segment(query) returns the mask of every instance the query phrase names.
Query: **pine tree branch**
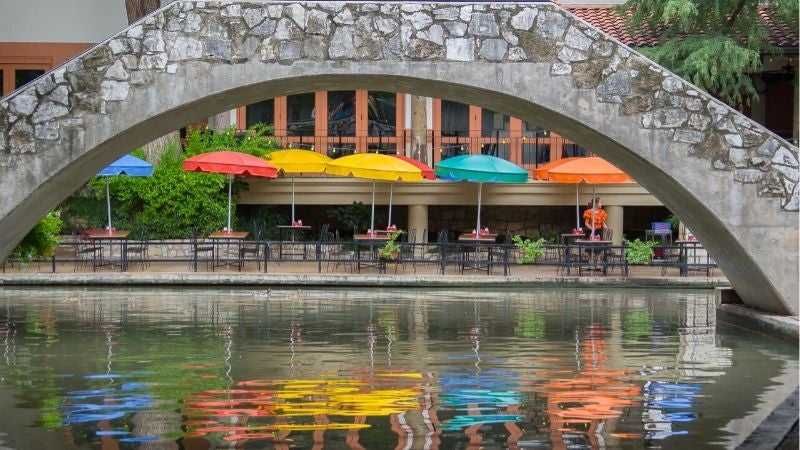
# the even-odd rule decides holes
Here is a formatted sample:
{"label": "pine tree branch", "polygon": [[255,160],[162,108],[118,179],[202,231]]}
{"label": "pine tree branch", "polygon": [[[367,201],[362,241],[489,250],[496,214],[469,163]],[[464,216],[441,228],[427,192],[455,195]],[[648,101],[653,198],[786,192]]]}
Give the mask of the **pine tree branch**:
{"label": "pine tree branch", "polygon": [[726,22],[729,27],[732,29],[738,17],[741,13],[744,7],[748,0],[740,0],[734,10],[728,18]]}

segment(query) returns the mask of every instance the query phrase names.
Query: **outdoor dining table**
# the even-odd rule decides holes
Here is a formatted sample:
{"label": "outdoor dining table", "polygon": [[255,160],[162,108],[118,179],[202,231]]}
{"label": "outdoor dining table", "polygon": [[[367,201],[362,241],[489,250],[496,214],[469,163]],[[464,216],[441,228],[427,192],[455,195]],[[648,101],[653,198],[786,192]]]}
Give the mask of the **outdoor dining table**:
{"label": "outdoor dining table", "polygon": [[575,245],[577,246],[578,266],[579,275],[582,275],[583,267],[581,255],[583,250],[587,250],[591,253],[590,260],[590,266],[587,270],[595,271],[600,270],[597,263],[599,254],[601,254],[603,275],[607,275],[607,265],[606,263],[608,252],[612,248],[613,242],[608,240],[575,239]]}
{"label": "outdoor dining table", "polygon": [[[307,225],[278,225],[277,227],[279,231],[279,259],[282,259],[284,254],[283,249],[283,244],[285,240],[285,235],[288,233],[291,238],[291,242],[295,241],[296,234],[304,235],[307,232],[311,231],[312,227]],[[303,244],[303,252],[302,254],[304,261],[307,257],[307,249],[305,244]],[[291,256],[299,256],[299,254],[291,254]]]}
{"label": "outdoor dining table", "polygon": [[105,265],[114,265],[110,259],[107,263],[103,257],[102,246],[105,242],[109,247],[109,259],[115,242],[119,242],[120,248],[120,260],[119,264],[122,271],[127,271],[127,243],[130,232],[125,230],[107,229],[89,229],[84,233],[87,239],[100,246],[99,261],[95,259],[93,262],[94,268],[101,267]]}
{"label": "outdoor dining table", "polygon": [[[681,277],[688,277],[689,267],[693,265],[699,265],[695,263],[690,265],[689,261],[690,257],[694,260],[697,260],[697,253],[698,249],[702,248],[702,244],[699,241],[691,239],[683,239],[677,240],[674,243],[679,246],[680,251],[679,258],[679,271]],[[704,265],[708,273],[709,266],[708,262]]]}
{"label": "outdoor dining table", "polygon": [[[462,274],[466,270],[481,270],[486,269],[488,274],[491,269],[491,262],[492,254],[489,250],[488,246],[496,242],[498,235],[494,233],[481,233],[477,236],[476,233],[463,233],[458,236],[458,241],[461,245],[460,246],[462,256],[461,261],[461,270]],[[482,245],[487,246],[487,256],[488,260],[483,265],[477,256]],[[476,255],[474,261],[469,257],[472,252]]]}
{"label": "outdoor dining table", "polygon": [[249,236],[249,232],[245,231],[229,231],[222,230],[211,233],[209,236],[213,243],[214,247],[214,253],[216,261],[213,262],[213,268],[234,264],[228,261],[223,261],[221,250],[224,246],[227,254],[231,247],[235,244],[237,259],[237,265],[238,263],[238,254],[241,247],[241,242]]}

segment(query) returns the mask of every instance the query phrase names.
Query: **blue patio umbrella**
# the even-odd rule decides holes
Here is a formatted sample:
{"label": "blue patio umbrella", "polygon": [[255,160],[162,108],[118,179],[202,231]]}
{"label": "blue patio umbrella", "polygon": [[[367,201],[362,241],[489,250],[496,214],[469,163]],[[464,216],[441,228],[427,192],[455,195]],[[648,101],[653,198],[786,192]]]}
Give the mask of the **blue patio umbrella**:
{"label": "blue patio umbrella", "polygon": [[436,164],[436,174],[438,178],[478,183],[479,187],[478,194],[478,208],[476,226],[476,233],[480,233],[481,228],[480,215],[482,195],[482,184],[487,183],[525,183],[528,179],[528,171],[504,159],[486,155],[461,155],[444,160]]}
{"label": "blue patio umbrella", "polygon": [[107,229],[112,230],[111,217],[111,207],[110,200],[109,181],[108,177],[122,175],[141,177],[152,176],[153,170],[153,166],[148,162],[130,155],[125,155],[103,169],[98,174],[98,176],[106,177],[106,188],[107,208],[108,220]]}

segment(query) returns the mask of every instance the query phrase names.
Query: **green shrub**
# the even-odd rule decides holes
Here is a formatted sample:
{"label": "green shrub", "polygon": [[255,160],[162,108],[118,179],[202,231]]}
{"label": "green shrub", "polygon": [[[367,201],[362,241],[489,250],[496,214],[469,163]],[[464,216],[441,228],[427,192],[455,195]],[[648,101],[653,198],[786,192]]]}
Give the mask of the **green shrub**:
{"label": "green shrub", "polygon": [[521,262],[523,264],[532,264],[544,254],[544,249],[545,239],[543,238],[536,240],[525,239],[518,235],[516,235],[511,239],[516,247],[521,250],[522,255]]}
{"label": "green shrub", "polygon": [[653,248],[659,243],[655,241],[642,241],[638,239],[628,243],[625,252],[626,259],[629,264],[646,264],[652,261],[654,254]]}
{"label": "green shrub", "polygon": [[12,258],[19,259],[28,260],[39,257],[45,257],[52,256],[56,248],[60,242],[60,234],[63,227],[63,223],[59,211],[51,211],[37,223],[34,227],[22,240],[12,253]]}

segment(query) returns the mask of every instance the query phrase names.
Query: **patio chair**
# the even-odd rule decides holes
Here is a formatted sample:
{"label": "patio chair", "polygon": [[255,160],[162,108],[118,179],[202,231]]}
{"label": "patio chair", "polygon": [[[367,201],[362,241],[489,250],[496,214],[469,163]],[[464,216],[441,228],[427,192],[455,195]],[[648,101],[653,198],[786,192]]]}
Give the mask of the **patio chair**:
{"label": "patio chair", "polygon": [[89,268],[90,266],[94,272],[97,266],[98,260],[102,258],[102,246],[98,245],[92,242],[79,237],[73,241],[73,245],[76,261],[73,269],[75,273],[82,267]]}
{"label": "patio chair", "polygon": [[606,260],[605,262],[608,273],[612,273],[619,268],[621,275],[626,277],[629,276],[629,268],[626,256],[626,242],[622,242],[622,246],[613,246],[606,252]]}
{"label": "patio chair", "polygon": [[261,258],[259,258],[264,232],[264,224],[261,222],[257,222],[254,227],[253,234],[254,241],[247,241],[242,243],[239,248],[238,271],[242,271],[245,263],[245,259],[250,258],[255,258],[259,272],[261,269]]}
{"label": "patio chair", "polygon": [[672,244],[672,228],[670,222],[651,222],[651,229],[645,231],[646,239],[651,240],[657,240],[664,245],[669,246]]}
{"label": "patio chair", "polygon": [[128,265],[130,268],[130,263],[131,259],[139,263],[142,270],[146,269],[149,265],[149,234],[147,228],[142,228],[139,232],[139,240],[131,241],[127,244],[127,253]]}
{"label": "patio chair", "polygon": [[328,254],[328,271],[332,263],[334,270],[338,270],[339,266],[343,266],[347,272],[351,273],[355,271],[355,265],[356,256],[355,251],[349,248],[343,243],[338,230],[337,230],[333,236],[332,244]]}
{"label": "patio chair", "polygon": [[214,271],[216,259],[215,260],[216,253],[214,245],[206,240],[197,230],[193,230],[191,235],[192,259],[192,265],[193,271],[197,272],[198,268],[198,261],[201,256],[205,256],[207,271],[210,266],[211,271]]}

